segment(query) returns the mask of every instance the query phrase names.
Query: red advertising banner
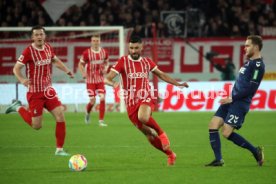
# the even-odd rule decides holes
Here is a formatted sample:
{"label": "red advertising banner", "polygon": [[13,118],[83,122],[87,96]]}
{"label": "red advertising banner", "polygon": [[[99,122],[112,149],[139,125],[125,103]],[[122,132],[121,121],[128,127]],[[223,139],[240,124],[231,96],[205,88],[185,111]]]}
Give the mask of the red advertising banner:
{"label": "red advertising banner", "polygon": [[[199,81],[207,81],[220,80],[220,72],[213,68],[213,67],[204,57],[208,52],[212,51],[220,54],[213,57],[213,62],[224,66],[224,59],[231,57],[236,69],[237,74],[239,69],[244,64],[244,39],[228,39],[189,39],[189,45],[187,40],[179,39],[157,39],[157,53],[158,57],[157,64],[161,70],[168,73],[172,73],[176,75],[181,75],[176,77],[186,80]],[[77,68],[80,56],[85,49],[90,47],[90,43],[89,40],[80,42],[71,40],[69,44],[65,42],[55,42],[51,43],[54,48],[57,55],[68,67],[72,68],[74,72],[77,72]],[[12,67],[23,50],[29,44],[29,40],[25,42],[21,41],[15,42],[11,43],[6,43],[0,42],[0,76],[12,76]],[[275,62],[276,58],[275,54],[276,42],[276,38],[270,38],[268,39],[264,39],[264,47],[262,51],[262,55],[264,58],[266,66],[266,72],[271,73],[276,73],[276,66]],[[102,46],[108,50],[110,59],[110,64],[113,65],[119,58],[119,46],[113,42],[103,42]],[[152,39],[144,39],[143,42],[144,46],[142,55],[152,58]],[[53,74],[53,79],[57,76],[62,75],[59,71],[54,69]],[[1,83],[9,82],[6,77],[2,77],[0,80]]]}

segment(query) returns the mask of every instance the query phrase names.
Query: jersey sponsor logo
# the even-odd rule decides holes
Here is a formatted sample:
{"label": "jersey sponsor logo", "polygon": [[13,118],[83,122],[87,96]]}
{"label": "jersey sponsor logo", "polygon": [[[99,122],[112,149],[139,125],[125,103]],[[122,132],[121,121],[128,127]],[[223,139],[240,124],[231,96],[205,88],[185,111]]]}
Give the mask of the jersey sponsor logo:
{"label": "jersey sponsor logo", "polygon": [[128,73],[127,77],[128,75],[128,78],[132,79],[135,78],[147,78],[148,76],[148,74],[143,72],[139,72],[135,73]]}
{"label": "jersey sponsor logo", "polygon": [[239,71],[239,73],[245,74],[244,73],[246,69],[245,67],[241,67]]}
{"label": "jersey sponsor logo", "polygon": [[92,60],[91,63],[94,64],[101,64],[105,61],[101,60]]}
{"label": "jersey sponsor logo", "polygon": [[51,59],[44,59],[46,60],[41,60],[36,62],[36,65],[41,66],[46,65],[51,63]]}

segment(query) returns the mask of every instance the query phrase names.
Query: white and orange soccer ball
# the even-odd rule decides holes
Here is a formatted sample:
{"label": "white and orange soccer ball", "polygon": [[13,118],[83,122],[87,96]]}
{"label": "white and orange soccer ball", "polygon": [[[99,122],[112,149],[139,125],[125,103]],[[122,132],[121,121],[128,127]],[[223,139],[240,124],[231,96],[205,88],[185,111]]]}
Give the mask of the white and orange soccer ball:
{"label": "white and orange soccer ball", "polygon": [[86,157],[80,154],[75,154],[77,155],[73,155],[69,160],[69,168],[73,171],[82,171],[86,169],[87,165],[87,159],[85,158]]}

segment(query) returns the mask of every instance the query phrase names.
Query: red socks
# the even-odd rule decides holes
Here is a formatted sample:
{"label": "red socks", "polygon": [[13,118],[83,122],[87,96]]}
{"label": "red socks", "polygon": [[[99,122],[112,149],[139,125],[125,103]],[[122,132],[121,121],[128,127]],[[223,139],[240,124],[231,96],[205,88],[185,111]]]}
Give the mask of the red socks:
{"label": "red socks", "polygon": [[31,113],[22,106],[18,109],[18,112],[22,118],[23,118],[26,123],[32,127],[32,120]]}
{"label": "red socks", "polygon": [[104,119],[105,109],[105,100],[101,100],[100,102],[99,113],[99,120],[103,120]]}
{"label": "red socks", "polygon": [[147,121],[146,125],[152,128],[156,131],[158,135],[160,135],[164,132],[163,131],[159,125],[157,123],[152,117],[150,117],[148,123]]}
{"label": "red socks", "polygon": [[154,137],[150,136],[152,137],[148,137],[149,142],[156,148],[161,151],[165,153],[167,155],[173,154],[172,153],[171,149],[163,150],[162,144],[160,139],[158,138],[160,137]]}
{"label": "red socks", "polygon": [[[101,100],[99,106],[99,120],[103,120],[104,119],[105,111],[105,100]],[[95,104],[92,104],[89,102],[86,107],[87,114],[88,113],[90,113],[94,105]]]}
{"label": "red socks", "polygon": [[92,104],[89,102],[86,107],[87,113],[90,113],[94,105],[95,104]]}
{"label": "red socks", "polygon": [[65,138],[66,132],[65,122],[56,122],[56,133],[55,131],[56,139],[56,144],[57,148],[63,148]]}
{"label": "red socks", "polygon": [[[55,131],[56,138],[56,142],[57,148],[61,148],[63,147],[65,138],[66,132],[65,122],[56,122],[56,133]],[[20,115],[28,125],[32,126],[32,120],[31,113],[23,107],[20,107],[18,110],[18,112]]]}
{"label": "red socks", "polygon": [[[171,155],[173,153],[170,148],[169,148],[165,150],[163,148],[162,141],[161,143],[160,135],[164,134],[164,132],[154,119],[151,117],[150,117],[148,122],[145,124],[150,127],[156,131],[158,135],[157,137],[153,137],[153,136],[148,137],[149,142],[156,148],[163,152],[167,155]],[[169,142],[168,138],[166,136],[166,141]]]}

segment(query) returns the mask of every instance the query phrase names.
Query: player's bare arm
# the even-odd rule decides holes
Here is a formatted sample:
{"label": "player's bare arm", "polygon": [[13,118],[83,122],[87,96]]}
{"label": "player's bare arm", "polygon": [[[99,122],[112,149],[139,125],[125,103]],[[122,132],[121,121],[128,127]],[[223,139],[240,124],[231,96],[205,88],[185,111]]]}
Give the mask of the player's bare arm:
{"label": "player's bare arm", "polygon": [[74,78],[74,74],[69,70],[59,58],[55,56],[52,60],[54,65],[59,69],[62,71],[64,71],[70,78]]}
{"label": "player's bare arm", "polygon": [[15,76],[16,76],[20,83],[21,83],[25,86],[28,87],[29,83],[30,83],[29,80],[24,77],[21,71],[22,69],[25,65],[18,63],[16,63],[13,69],[13,72]]}
{"label": "player's bare arm", "polygon": [[186,82],[182,83],[177,82],[176,80],[172,78],[167,74],[163,72],[157,68],[154,71],[153,69],[153,73],[156,75],[162,80],[166,82],[179,87],[182,88],[186,87],[187,88],[189,87],[187,83]]}
{"label": "player's bare arm", "polygon": [[83,58],[81,58],[78,64],[78,68],[84,80],[85,78],[86,80],[87,74],[86,76],[85,66],[85,62],[81,59]]}
{"label": "player's bare arm", "polygon": [[112,80],[116,77],[117,73],[111,70],[107,75],[104,80],[104,83],[107,85],[111,86],[115,88],[119,85],[119,83],[115,81]]}

